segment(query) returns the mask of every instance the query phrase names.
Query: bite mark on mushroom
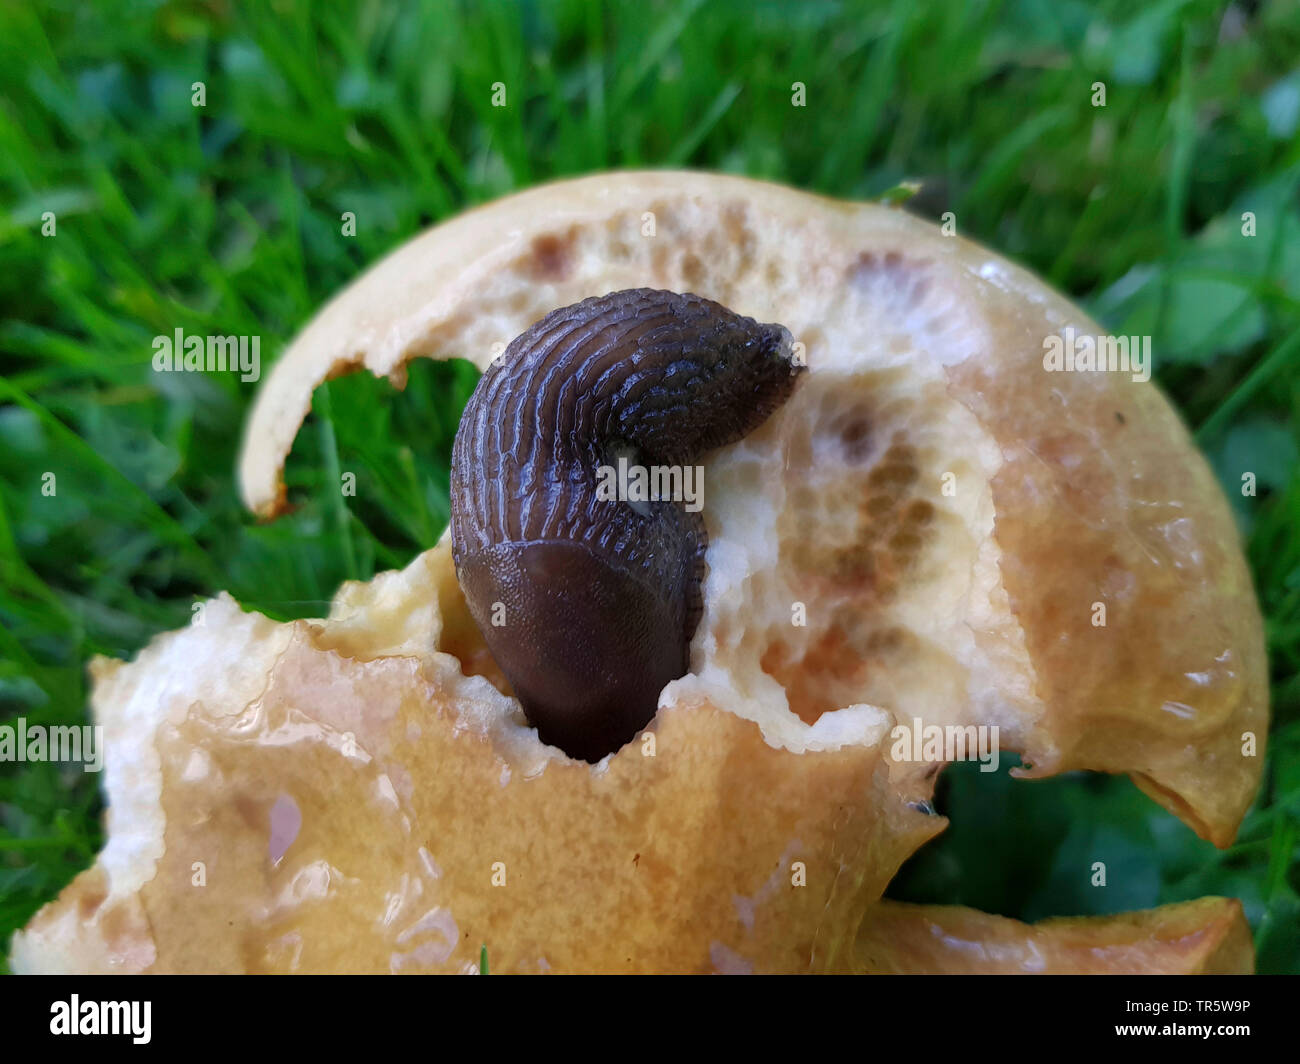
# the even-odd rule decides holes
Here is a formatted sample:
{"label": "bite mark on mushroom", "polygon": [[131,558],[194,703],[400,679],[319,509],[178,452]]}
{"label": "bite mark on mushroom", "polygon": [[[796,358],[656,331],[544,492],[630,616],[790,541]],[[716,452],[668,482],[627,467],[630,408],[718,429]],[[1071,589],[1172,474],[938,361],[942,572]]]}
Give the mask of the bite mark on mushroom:
{"label": "bite mark on mushroom", "polygon": [[789,397],[804,366],[793,357],[790,332],[780,325],[759,323],[700,296],[647,289],[613,292],[553,311],[524,331],[487,370],[464,410],[453,447],[450,489],[452,549],[457,575],[474,620],[542,740],[592,763],[625,744],[653,718],[662,686],[688,672],[690,643],[702,611],[701,585],[707,537],[702,516],[669,499],[636,504],[599,497],[598,469],[624,456],[640,466],[686,466],[750,433]]}

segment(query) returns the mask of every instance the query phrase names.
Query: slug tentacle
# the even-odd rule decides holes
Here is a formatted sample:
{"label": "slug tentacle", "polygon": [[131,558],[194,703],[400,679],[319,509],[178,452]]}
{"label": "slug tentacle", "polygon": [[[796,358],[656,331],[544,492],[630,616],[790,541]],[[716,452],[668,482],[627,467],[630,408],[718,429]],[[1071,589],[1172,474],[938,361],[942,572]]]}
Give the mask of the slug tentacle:
{"label": "slug tentacle", "polygon": [[684,467],[753,430],[789,397],[801,368],[792,358],[790,334],[780,325],[758,323],[695,295],[636,288],[593,298],[551,312],[515,339],[484,375],[464,410],[452,452],[451,533],[456,571],[475,621],[542,739],[591,762],[620,747],[652,719],[661,687],[689,670],[688,648],[702,610],[701,585],[707,539],[702,517],[676,501],[622,501],[597,490],[601,466]]}

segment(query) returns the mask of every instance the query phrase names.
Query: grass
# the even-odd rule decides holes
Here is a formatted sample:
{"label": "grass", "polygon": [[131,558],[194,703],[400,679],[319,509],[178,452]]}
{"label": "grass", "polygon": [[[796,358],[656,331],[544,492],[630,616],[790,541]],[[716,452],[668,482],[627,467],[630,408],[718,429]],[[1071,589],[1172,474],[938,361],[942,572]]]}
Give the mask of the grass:
{"label": "grass", "polygon": [[[1198,435],[1237,511],[1267,622],[1276,717],[1263,788],[1235,846],[1219,853],[1120,779],[1080,776],[1029,786],[947,772],[939,805],[959,811],[949,834],[910,863],[893,892],[914,899],[964,902],[1022,918],[1143,906],[1214,892],[1244,899],[1264,971],[1300,972],[1300,536],[1300,203],[1300,68],[1300,14],[1294,1],[1223,5],[1195,0],[1084,3],[1074,0],[757,4],[679,2],[464,4],[67,2],[0,7],[0,716],[59,724],[85,720],[89,657],[130,657],[154,634],[187,623],[193,603],[220,588],[279,619],[321,613],[338,581],[401,565],[433,541],[447,520],[447,458],[460,408],[475,382],[467,364],[416,365],[404,394],[361,376],[323,385],[288,470],[293,514],[262,527],[240,509],[232,476],[240,429],[255,387],[230,376],[151,373],[151,338],[173,332],[259,335],[269,361],[329,294],[431,221],[545,179],[612,167],[676,165],[733,171],[852,199],[882,194],[906,179],[922,181],[917,210],[954,210],[960,230],[1026,264],[1090,308],[1113,332],[1153,335],[1157,377]],[[49,764],[0,765],[0,942],[90,862],[102,840],[95,777]],[[1109,861],[1111,890],[1084,890],[1074,868],[1096,853]],[[356,473],[358,493],[340,507],[339,472]],[[1258,474],[1258,496],[1241,497],[1240,470]],[[1242,212],[1255,212],[1257,236],[1241,239]],[[507,85],[507,107],[491,107],[492,83]],[[807,107],[790,107],[794,81],[805,83]],[[356,214],[356,237],[340,235],[345,211]],[[1106,107],[1093,107],[1094,82],[1106,84]],[[191,105],[194,82],[204,83],[206,107]],[[44,212],[55,213],[56,235],[41,235]]]}

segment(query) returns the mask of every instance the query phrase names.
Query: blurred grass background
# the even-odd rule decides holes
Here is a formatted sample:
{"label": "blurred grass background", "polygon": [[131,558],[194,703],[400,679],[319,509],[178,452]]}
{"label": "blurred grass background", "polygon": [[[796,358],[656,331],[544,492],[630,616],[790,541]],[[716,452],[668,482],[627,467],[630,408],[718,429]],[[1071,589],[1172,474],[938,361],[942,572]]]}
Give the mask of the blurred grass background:
{"label": "blurred grass background", "polygon": [[[1157,377],[1198,435],[1236,509],[1265,613],[1273,672],[1275,724],[1262,792],[1234,847],[1217,852],[1121,779],[1080,775],[1030,785],[959,768],[945,774],[938,805],[956,818],[948,834],[908,864],[892,893],[916,900],[960,902],[1021,918],[1126,910],[1215,892],[1242,898],[1255,931],[1261,971],[1300,971],[1300,680],[1300,486],[1296,458],[1300,406],[1300,9],[1295,2],[1008,0],[852,2],[377,3],[65,2],[0,7],[0,721],[83,722],[91,655],[129,657],[155,634],[187,623],[193,602],[226,587],[246,606],[283,618],[322,614],[338,581],[401,565],[433,542],[447,520],[447,454],[474,372],[463,364],[414,366],[404,394],[363,376],[323,385],[288,469],[292,515],[261,527],[240,510],[232,475],[243,419],[256,387],[229,376],[151,373],[152,337],[172,333],[261,335],[264,368],[322,301],[387,250],[459,209],[547,179],[611,167],[684,166],[732,171],[848,198],[876,197],[906,178],[926,182],[914,210],[955,212],[959,230],[1026,264],[1089,307],[1112,332],[1152,334]],[[97,778],[66,766],[0,764],[0,943],[92,860],[101,840]],[[340,500],[337,469],[357,473],[357,497]],[[1107,861],[1108,887],[1089,886],[1091,861]],[[1257,473],[1259,496],[1240,496],[1243,470]],[[491,83],[507,84],[508,107],[490,107]],[[1241,212],[1256,213],[1257,237],[1241,238]],[[792,82],[806,83],[807,107],[791,107]],[[340,235],[342,212],[356,212],[356,237]],[[57,474],[57,496],[41,496],[41,473]],[[191,106],[193,82],[206,84],[206,107]],[[45,211],[56,213],[57,235],[40,234]],[[1096,81],[1106,83],[1106,107],[1091,106]]]}

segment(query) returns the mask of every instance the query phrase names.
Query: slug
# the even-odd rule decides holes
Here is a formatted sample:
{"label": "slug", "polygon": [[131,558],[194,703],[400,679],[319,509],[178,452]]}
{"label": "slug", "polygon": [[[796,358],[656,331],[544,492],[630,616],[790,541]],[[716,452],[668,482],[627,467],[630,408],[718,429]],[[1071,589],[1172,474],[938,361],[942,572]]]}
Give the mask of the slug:
{"label": "slug", "polygon": [[610,498],[611,471],[625,458],[627,467],[684,467],[751,432],[791,395],[803,364],[793,357],[790,332],[778,324],[761,324],[696,295],[635,288],[594,297],[551,312],[516,338],[482,376],[463,413],[453,446],[450,492],[452,550],[456,573],[472,616],[540,738],[574,758],[594,762],[623,746],[651,721],[662,686],[688,672],[690,642],[701,615],[706,531],[701,515],[676,501]]}

